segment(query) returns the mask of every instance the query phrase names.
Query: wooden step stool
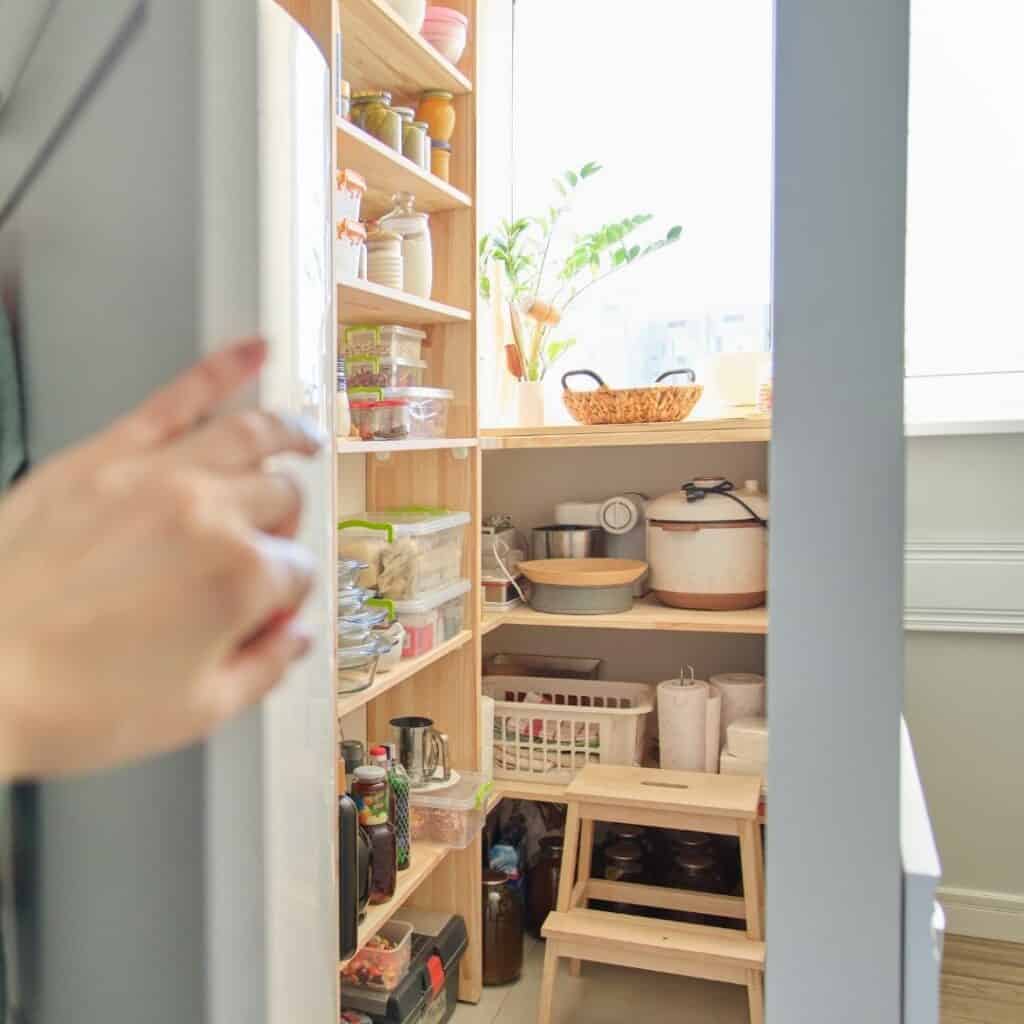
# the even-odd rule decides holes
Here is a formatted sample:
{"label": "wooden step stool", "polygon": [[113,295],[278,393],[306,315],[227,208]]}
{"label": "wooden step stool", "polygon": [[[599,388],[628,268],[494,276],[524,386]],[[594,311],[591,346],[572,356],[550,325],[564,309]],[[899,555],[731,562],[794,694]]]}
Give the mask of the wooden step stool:
{"label": "wooden step stool", "polygon": [[[567,817],[557,909],[545,921],[542,932],[547,941],[537,1024],[550,1024],[558,958],[570,958],[570,973],[578,974],[581,959],[746,985],[752,1024],[763,1024],[764,923],[763,918],[764,881],[761,836],[757,818],[760,788],[760,778],[588,764],[567,789]],[[595,821],[731,835],[739,837],[744,897],[732,897],[590,878]],[[635,915],[608,913],[586,909],[590,899],[609,900],[639,906],[704,914],[746,920],[746,931],[664,921]]]}

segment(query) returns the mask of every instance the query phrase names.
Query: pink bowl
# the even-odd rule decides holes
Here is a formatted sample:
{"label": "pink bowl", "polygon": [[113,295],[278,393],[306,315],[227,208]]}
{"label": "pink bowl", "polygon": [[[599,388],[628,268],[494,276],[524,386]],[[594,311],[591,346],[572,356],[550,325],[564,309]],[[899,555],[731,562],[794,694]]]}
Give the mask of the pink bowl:
{"label": "pink bowl", "polygon": [[432,6],[427,8],[424,25],[434,22],[453,22],[464,27],[468,27],[468,17],[460,12],[452,8],[441,6]]}

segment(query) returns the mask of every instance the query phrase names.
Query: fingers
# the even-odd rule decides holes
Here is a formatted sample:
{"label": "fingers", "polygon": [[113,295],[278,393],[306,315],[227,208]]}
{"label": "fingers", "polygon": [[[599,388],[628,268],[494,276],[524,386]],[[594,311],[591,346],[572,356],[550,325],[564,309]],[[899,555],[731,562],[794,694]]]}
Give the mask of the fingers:
{"label": "fingers", "polygon": [[164,443],[189,431],[236,393],[261,369],[266,357],[266,344],[262,339],[250,338],[231,344],[203,359],[112,425],[105,435],[105,439],[126,447],[142,449]]}
{"label": "fingers", "polygon": [[270,626],[279,623],[281,616],[293,614],[302,604],[312,589],[315,578],[315,567],[311,553],[293,541],[256,532],[245,542],[229,568],[227,600],[231,603],[228,612],[235,624],[234,632],[236,648],[251,643]]}
{"label": "fingers", "polygon": [[279,683],[293,662],[305,656],[312,648],[312,638],[301,628],[289,622],[265,631],[256,639],[245,646],[226,667],[222,676],[224,691],[220,705],[221,712],[227,717],[258,701]]}
{"label": "fingers", "polygon": [[174,447],[172,457],[212,470],[240,472],[257,469],[264,460],[272,456],[289,453],[310,456],[318,451],[325,440],[317,430],[300,419],[285,417],[254,409],[219,417],[179,441]]}
{"label": "fingers", "polygon": [[302,506],[302,493],[298,485],[290,476],[280,473],[251,473],[231,481],[229,485],[232,498],[247,523],[260,531],[280,537],[295,537],[300,521]]}

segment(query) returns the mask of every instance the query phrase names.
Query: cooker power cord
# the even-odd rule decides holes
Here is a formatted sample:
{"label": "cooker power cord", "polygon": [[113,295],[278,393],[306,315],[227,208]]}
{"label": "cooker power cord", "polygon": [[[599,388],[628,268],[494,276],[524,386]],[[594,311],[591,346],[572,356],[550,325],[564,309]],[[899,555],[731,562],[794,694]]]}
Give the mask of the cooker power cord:
{"label": "cooker power cord", "polygon": [[694,481],[683,484],[680,490],[685,494],[687,503],[691,503],[702,500],[710,494],[716,494],[726,497],[740,505],[753,519],[764,528],[768,530],[768,520],[762,517],[757,513],[745,502],[734,493],[735,485],[731,481],[723,480],[711,486],[707,487],[698,486]]}

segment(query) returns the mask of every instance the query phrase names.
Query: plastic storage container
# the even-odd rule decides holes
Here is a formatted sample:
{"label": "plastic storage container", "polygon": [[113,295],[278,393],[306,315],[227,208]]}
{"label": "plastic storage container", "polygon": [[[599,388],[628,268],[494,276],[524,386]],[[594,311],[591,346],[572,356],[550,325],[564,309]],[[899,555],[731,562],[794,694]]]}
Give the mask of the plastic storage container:
{"label": "plastic storage container", "polygon": [[[438,508],[413,506],[382,510],[358,520],[346,520],[339,524],[338,549],[340,556],[367,562],[368,568],[360,577],[360,585],[378,590],[380,596],[400,601],[421,597],[460,580],[465,529],[469,521],[468,513]],[[402,609],[396,604],[400,620]]]}
{"label": "plastic storage container", "polygon": [[337,281],[355,280],[359,275],[360,263],[367,236],[364,226],[356,220],[343,219],[337,222],[335,245],[335,272]]}
{"label": "plastic storage container", "polygon": [[485,820],[485,808],[491,784],[483,773],[462,772],[456,783],[443,789],[424,792],[413,790],[410,796],[414,858],[416,840],[423,840],[461,849],[466,848],[480,832]]}
{"label": "plastic storage container", "polygon": [[416,657],[427,652],[457,635],[463,629],[464,615],[464,598],[470,587],[469,580],[459,580],[454,583],[427,593],[415,599],[394,602],[396,614],[405,631],[403,658]]}
{"label": "plastic storage container", "polygon": [[641,764],[649,735],[651,715],[656,705],[656,688],[650,684],[507,676],[483,679],[482,692],[495,700],[494,748],[494,777],[500,779],[529,779],[540,782],[563,783],[571,781],[577,770],[589,763],[631,766]]}
{"label": "plastic storage container", "polygon": [[343,340],[345,357],[368,356],[397,358],[419,361],[421,357],[421,347],[426,336],[425,332],[411,328],[395,325],[361,325],[349,327],[345,330]]}
{"label": "plastic storage container", "polygon": [[335,215],[336,219],[360,220],[360,209],[362,199],[367,189],[366,181],[358,172],[346,168],[338,171],[336,177],[335,204]]}
{"label": "plastic storage container", "polygon": [[409,970],[411,957],[413,928],[411,923],[393,920],[382,926],[377,935],[394,946],[393,950],[374,947],[372,939],[351,959],[343,966],[341,974],[342,985],[385,992],[393,990],[404,980]]}
{"label": "plastic storage container", "polygon": [[445,437],[447,433],[449,409],[455,394],[449,389],[418,387],[385,388],[382,395],[386,399],[404,399],[409,402],[410,420],[410,438],[434,438]]}
{"label": "plastic storage container", "polygon": [[409,969],[405,979],[389,994],[341,984],[341,1000],[344,1012],[365,1013],[374,1024],[445,1024],[455,1012],[458,995],[460,962],[468,945],[468,934],[463,918],[445,912],[403,908],[402,915],[413,926],[412,953]]}
{"label": "plastic storage container", "polygon": [[360,399],[358,389],[353,389],[349,392],[350,398],[349,404],[351,420],[362,440],[402,440],[410,436],[411,420],[410,403],[403,399]]}
{"label": "plastic storage container", "polygon": [[364,356],[346,357],[345,368],[347,383],[349,388],[391,388],[422,387],[427,365],[425,361],[388,357]]}

